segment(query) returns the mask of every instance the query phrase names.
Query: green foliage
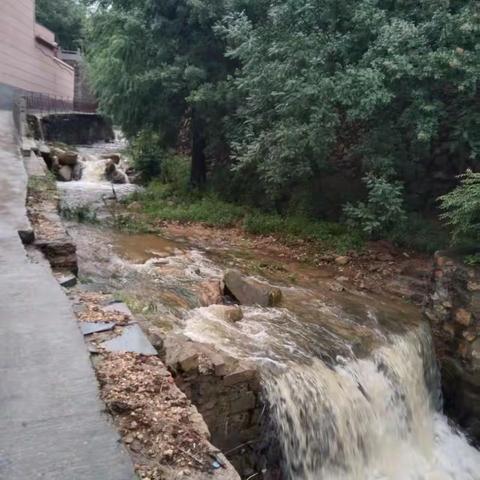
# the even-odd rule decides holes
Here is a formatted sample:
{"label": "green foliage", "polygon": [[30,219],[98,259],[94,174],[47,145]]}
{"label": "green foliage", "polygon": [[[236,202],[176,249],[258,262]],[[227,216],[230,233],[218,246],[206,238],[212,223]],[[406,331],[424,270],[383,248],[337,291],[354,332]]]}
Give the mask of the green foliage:
{"label": "green foliage", "polygon": [[[349,221],[371,237],[394,236],[402,244],[414,244],[402,232],[421,232],[422,244],[430,243],[430,230],[414,222],[409,228],[400,228],[408,206],[424,207],[445,183],[445,176],[480,167],[480,136],[480,4],[473,0],[425,0],[421,2],[380,0],[100,0],[95,2],[88,25],[88,55],[94,86],[99,94],[102,109],[113,117],[132,141],[136,164],[146,177],[160,178],[161,182],[182,183],[174,187],[163,184],[159,187],[175,206],[158,206],[160,215],[215,223],[221,220],[199,210],[213,204],[226,224],[237,221],[237,212],[223,211],[222,201],[246,204],[272,214],[282,213],[301,218],[331,213],[323,203],[328,193],[327,175],[344,175],[345,185],[337,197],[340,204],[360,198],[346,182],[355,175],[352,185],[366,176],[368,199],[345,208]],[[205,155],[209,166],[210,193],[202,198],[188,192],[186,170],[178,181],[167,179],[172,152],[185,132],[192,135],[192,165],[204,163],[196,170],[198,178],[204,178]],[[283,216],[262,219],[270,229],[297,229],[283,224]],[[465,235],[464,229],[448,218],[458,236]],[[252,221],[253,229],[261,228],[261,222]]]}
{"label": "green foliage", "polygon": [[130,152],[135,167],[142,175],[146,180],[159,175],[162,169],[162,160],[165,153],[165,145],[159,135],[153,132],[143,130],[130,140]]}
{"label": "green foliage", "polygon": [[476,266],[480,265],[480,254],[476,253],[478,254],[468,255],[465,258],[465,263],[468,265],[472,266]]}
{"label": "green foliage", "polygon": [[310,180],[346,161],[366,164],[373,158],[385,159],[408,185],[427,173],[437,151],[447,147],[450,160],[459,164],[475,161],[480,145],[480,103],[478,99],[478,80],[480,76],[480,4],[472,0],[447,1],[427,0],[420,3],[364,0],[256,0],[257,10],[253,13],[233,9],[218,30],[228,41],[227,55],[238,62],[239,68],[230,81],[232,91],[238,96],[236,113],[229,118],[229,131],[236,169],[244,170],[249,179],[261,182],[269,198],[280,199],[299,184],[307,188]]}
{"label": "green foliage", "polygon": [[214,85],[226,76],[226,61],[224,57],[222,44],[214,34],[213,26],[223,15],[223,1],[217,0],[207,2],[182,0],[155,2],[148,0],[105,0],[98,3],[97,8],[89,23],[88,32],[89,47],[88,51],[93,83],[99,95],[102,108],[119,124],[128,136],[132,137],[142,130],[154,131],[164,145],[174,147],[183,117],[191,115],[193,107],[202,116],[206,124],[214,123],[218,112],[211,104],[216,104]]}
{"label": "green foliage", "polygon": [[405,221],[394,226],[387,236],[394,244],[400,247],[414,250],[430,254],[432,254],[439,250],[445,249],[449,244],[449,233],[439,222],[434,219],[430,219],[415,213],[409,213]]}
{"label": "green foliage", "polygon": [[88,206],[80,206],[82,207],[68,208],[64,208],[60,211],[63,217],[69,220],[73,220],[79,223],[97,223],[98,221],[97,215],[95,211],[91,210]]}
{"label": "green foliage", "polygon": [[[179,187],[186,184],[185,161],[182,167],[182,157],[171,157],[167,163],[166,174],[167,184],[159,181],[153,182],[143,191],[132,196],[129,201],[140,202],[143,208],[143,213],[154,222],[158,220],[201,223],[209,226],[224,228],[238,226],[244,228],[247,233],[262,235],[272,235],[286,240],[301,239],[313,242],[324,248],[330,248],[340,253],[355,249],[361,248],[363,240],[358,231],[336,223],[322,222],[300,216],[283,216],[265,213],[258,209],[242,205],[225,202],[212,192],[202,193]],[[139,230],[132,225],[128,225],[130,229]],[[141,222],[144,229],[146,224]]]}
{"label": "green foliage", "polygon": [[359,227],[367,236],[378,238],[390,232],[395,226],[402,225],[406,219],[403,202],[403,186],[397,182],[391,182],[382,177],[377,177],[370,175],[363,178],[368,191],[368,198],[367,202],[360,202],[356,205],[347,204],[344,209],[345,214],[349,224]]}
{"label": "green foliage", "polygon": [[69,50],[76,50],[82,45],[83,35],[83,29],[87,13],[86,7],[83,2],[76,0],[36,0],[36,17],[37,21],[55,33],[58,42],[62,48]]}
{"label": "green foliage", "polygon": [[358,231],[333,222],[320,222],[305,217],[295,216],[290,216],[270,215],[257,211],[246,216],[243,224],[245,229],[248,233],[264,235],[276,235],[288,239],[305,239],[316,243],[326,248],[331,248],[340,253],[344,253],[350,250],[355,250],[360,249],[364,242],[362,237]]}
{"label": "green foliage", "polygon": [[441,217],[452,230],[452,241],[457,244],[464,242],[471,243],[478,246],[480,238],[480,173],[476,173],[468,171],[459,177],[461,182],[459,186],[449,193],[440,198],[441,207],[444,212]]}

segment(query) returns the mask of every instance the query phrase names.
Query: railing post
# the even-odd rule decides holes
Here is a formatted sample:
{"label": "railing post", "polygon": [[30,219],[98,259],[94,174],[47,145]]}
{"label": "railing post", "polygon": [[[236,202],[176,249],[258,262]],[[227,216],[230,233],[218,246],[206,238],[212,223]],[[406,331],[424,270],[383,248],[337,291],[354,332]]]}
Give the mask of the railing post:
{"label": "railing post", "polygon": [[27,101],[26,97],[22,96],[21,95],[18,99],[18,121],[19,123],[18,127],[18,131],[20,136],[20,138],[25,138],[26,132],[25,133],[25,129],[27,122]]}

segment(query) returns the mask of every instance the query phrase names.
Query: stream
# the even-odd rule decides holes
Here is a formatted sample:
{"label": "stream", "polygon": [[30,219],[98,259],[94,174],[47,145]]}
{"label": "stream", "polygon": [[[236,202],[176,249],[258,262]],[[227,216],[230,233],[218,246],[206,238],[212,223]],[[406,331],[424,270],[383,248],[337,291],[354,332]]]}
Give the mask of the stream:
{"label": "stream", "polygon": [[[67,221],[67,228],[77,244],[81,279],[87,289],[110,292],[127,301],[144,320],[166,332],[179,331],[194,341],[210,344],[232,356],[255,362],[262,373],[263,386],[270,407],[282,452],[285,477],[294,480],[480,480],[480,454],[442,412],[440,380],[433,349],[431,333],[418,308],[390,298],[346,291],[337,293],[328,288],[332,279],[303,264],[290,263],[261,275],[252,266],[266,260],[261,251],[247,250],[190,236],[118,233],[101,224],[90,225]],[[226,269],[233,267],[282,289],[283,300],[279,308],[242,307],[244,318],[234,325],[222,319],[210,307],[202,307],[200,299],[206,283],[221,280]],[[105,198],[112,194],[112,186],[102,177],[106,162],[99,157],[108,149],[118,149],[118,144],[78,148],[87,160],[83,180],[76,182],[58,183],[63,210],[87,206],[98,211],[98,217],[103,218]],[[116,196],[122,198],[139,188],[129,184],[114,187]]]}

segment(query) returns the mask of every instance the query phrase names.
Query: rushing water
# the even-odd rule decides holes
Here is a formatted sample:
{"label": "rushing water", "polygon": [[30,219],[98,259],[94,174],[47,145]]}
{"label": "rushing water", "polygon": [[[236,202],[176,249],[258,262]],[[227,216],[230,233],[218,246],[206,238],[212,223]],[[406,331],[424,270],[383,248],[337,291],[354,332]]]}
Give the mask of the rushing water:
{"label": "rushing water", "polygon": [[[240,259],[243,252],[206,251],[205,245],[192,245],[186,238],[168,239],[153,235],[126,235],[73,224],[71,231],[78,244],[81,272],[100,285],[114,291],[121,291],[154,306],[154,316],[172,319],[171,328],[178,329],[195,341],[212,344],[218,349],[256,364],[262,373],[265,392],[283,456],[285,476],[292,480],[480,480],[480,454],[442,413],[439,377],[432,346],[431,332],[415,308],[383,299],[343,292],[335,293],[326,288],[328,281],[308,280],[290,287],[280,273],[271,281],[281,286],[284,299],[280,308],[243,307],[244,319],[235,324],[223,320],[214,308],[200,307],[198,298],[203,280],[219,280],[227,264]],[[83,180],[72,187],[62,188],[63,201],[70,206],[78,199],[98,206],[106,183],[102,178],[103,161],[91,158]]]}
{"label": "rushing water", "polygon": [[125,144],[124,140],[120,139],[116,141],[108,144],[101,143],[90,146],[81,146],[77,149],[80,157],[84,163],[84,167],[82,177],[80,181],[63,182],[57,182],[58,188],[61,193],[61,208],[65,210],[74,210],[84,208],[96,208],[101,210],[105,203],[113,198],[124,199],[139,188],[133,184],[113,185],[105,178],[105,167],[108,160],[100,158],[101,154],[118,152],[125,148]]}

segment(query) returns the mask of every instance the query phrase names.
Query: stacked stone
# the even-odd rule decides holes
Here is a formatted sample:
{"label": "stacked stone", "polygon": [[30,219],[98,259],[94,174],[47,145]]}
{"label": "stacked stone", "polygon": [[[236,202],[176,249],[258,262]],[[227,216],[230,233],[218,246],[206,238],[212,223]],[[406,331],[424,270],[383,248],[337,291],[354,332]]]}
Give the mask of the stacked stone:
{"label": "stacked stone", "polygon": [[443,387],[447,413],[451,414],[473,437],[480,441],[480,267],[466,265],[462,257],[439,251],[435,256],[435,265],[431,292],[428,298],[425,312],[433,327],[443,379]]}
{"label": "stacked stone", "polygon": [[227,356],[204,344],[193,343],[176,335],[165,341],[165,353],[167,366],[176,373],[176,382],[179,387],[195,405],[209,427],[212,443],[225,452],[233,451],[228,457],[237,470],[243,474],[256,471],[259,460],[255,449],[260,443],[262,436],[262,420],[263,404],[260,393],[260,385],[258,371],[251,365]]}

